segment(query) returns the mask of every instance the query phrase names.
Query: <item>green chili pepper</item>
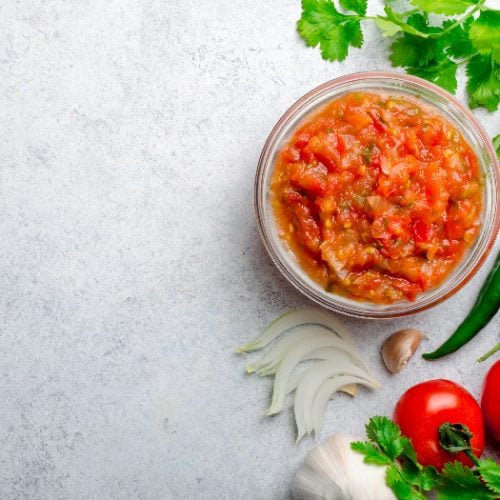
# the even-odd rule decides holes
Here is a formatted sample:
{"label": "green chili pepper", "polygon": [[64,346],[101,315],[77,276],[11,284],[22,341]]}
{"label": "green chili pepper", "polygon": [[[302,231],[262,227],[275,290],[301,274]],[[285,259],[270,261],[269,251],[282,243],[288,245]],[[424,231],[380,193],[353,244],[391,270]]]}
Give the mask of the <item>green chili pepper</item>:
{"label": "green chili pepper", "polygon": [[422,354],[423,358],[430,360],[439,358],[446,355],[454,352],[471,340],[492,318],[498,310],[500,306],[500,251],[493,266],[484,283],[477,299],[474,305],[468,315],[448,340],[443,343],[438,349],[433,352]]}

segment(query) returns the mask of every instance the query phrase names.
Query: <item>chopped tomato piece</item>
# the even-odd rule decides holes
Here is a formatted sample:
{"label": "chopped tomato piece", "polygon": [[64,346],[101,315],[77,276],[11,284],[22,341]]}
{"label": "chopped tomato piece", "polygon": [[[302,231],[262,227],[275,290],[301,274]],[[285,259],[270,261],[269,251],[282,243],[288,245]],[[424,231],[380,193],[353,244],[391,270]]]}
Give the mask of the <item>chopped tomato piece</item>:
{"label": "chopped tomato piece", "polygon": [[295,184],[303,188],[307,192],[313,195],[322,195],[325,191],[328,170],[323,164],[319,163],[316,165],[303,165],[298,169],[292,178]]}

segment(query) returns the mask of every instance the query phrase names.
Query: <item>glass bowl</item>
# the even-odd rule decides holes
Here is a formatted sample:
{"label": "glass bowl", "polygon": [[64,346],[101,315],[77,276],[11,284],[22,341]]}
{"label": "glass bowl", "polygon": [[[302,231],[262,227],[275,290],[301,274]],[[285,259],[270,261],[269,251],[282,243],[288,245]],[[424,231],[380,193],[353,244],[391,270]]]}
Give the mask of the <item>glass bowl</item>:
{"label": "glass bowl", "polygon": [[[259,160],[255,180],[254,200],[259,230],[265,246],[272,260],[289,282],[305,295],[317,303],[333,311],[353,316],[367,318],[391,318],[415,313],[434,306],[450,297],[469,281],[484,261],[493,245],[499,230],[500,222],[499,200],[500,192],[500,174],[494,149],[488,135],[469,110],[443,89],[422,79],[405,75],[381,72],[365,72],[344,76],[328,82],[309,92],[290,107],[274,127],[265,144]],[[441,284],[418,295],[415,301],[401,301],[390,304],[380,304],[352,299],[326,291],[303,271],[292,252],[280,238],[270,199],[270,183],[278,153],[289,140],[300,124],[312,113],[330,101],[346,93],[357,91],[381,92],[395,96],[410,96],[418,99],[422,104],[434,109],[455,126],[469,143],[477,155],[484,179],[483,206],[481,217],[482,226],[478,238],[451,273]]]}

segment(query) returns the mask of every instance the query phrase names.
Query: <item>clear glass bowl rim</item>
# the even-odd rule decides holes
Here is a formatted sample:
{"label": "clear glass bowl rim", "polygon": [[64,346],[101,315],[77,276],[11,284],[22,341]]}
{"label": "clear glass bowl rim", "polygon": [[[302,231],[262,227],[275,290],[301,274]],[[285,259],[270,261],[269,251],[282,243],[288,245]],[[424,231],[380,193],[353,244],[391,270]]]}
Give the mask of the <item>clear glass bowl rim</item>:
{"label": "clear glass bowl rim", "polygon": [[[420,78],[397,73],[385,72],[359,72],[336,78],[316,87],[300,98],[286,111],[273,128],[266,141],[259,159],[254,184],[254,205],[258,228],[265,247],[273,262],[288,281],[297,289],[316,303],[333,311],[352,316],[363,318],[393,318],[417,313],[439,304],[459,291],[476,273],[486,259],[494,244],[500,228],[499,198],[500,194],[500,173],[495,151],[487,133],[471,112],[454,97],[440,87]],[[321,286],[311,280],[303,271],[291,265],[291,255],[282,242],[277,243],[272,234],[273,224],[265,214],[266,197],[268,193],[265,178],[268,171],[274,167],[274,155],[284,143],[284,137],[279,137],[287,126],[293,130],[301,121],[294,120],[299,112],[308,106],[313,110],[315,101],[326,100],[325,95],[350,83],[358,84],[363,82],[367,84],[368,91],[370,84],[400,84],[412,87],[416,95],[423,90],[428,95],[443,99],[465,117],[460,123],[460,130],[471,129],[480,140],[489,160],[490,169],[484,173],[484,163],[480,158],[486,185],[493,183],[493,200],[489,200],[491,206],[484,207],[487,215],[493,215],[493,220],[487,227],[484,222],[478,239],[461,263],[461,270],[455,277],[455,284],[447,288],[448,278],[432,291],[436,297],[426,302],[399,302],[389,305],[383,305],[349,299],[323,290]],[[438,108],[438,105],[431,102],[426,104]],[[473,265],[466,266],[473,260]],[[411,93],[407,86],[405,91]]]}

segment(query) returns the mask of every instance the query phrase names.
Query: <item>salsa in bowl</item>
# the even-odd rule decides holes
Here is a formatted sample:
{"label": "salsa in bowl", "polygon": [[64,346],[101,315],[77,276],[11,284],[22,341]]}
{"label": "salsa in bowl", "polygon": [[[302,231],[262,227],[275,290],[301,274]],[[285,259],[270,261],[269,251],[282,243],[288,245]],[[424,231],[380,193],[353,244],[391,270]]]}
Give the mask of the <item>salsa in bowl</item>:
{"label": "salsa in bowl", "polygon": [[363,317],[389,317],[416,312],[442,301],[457,290],[472,276],[486,256],[498,232],[499,216],[498,210],[499,176],[491,143],[481,127],[467,110],[440,88],[413,77],[376,73],[360,73],[328,82],[297,101],[276,125],[263,150],[256,175],[255,196],[258,222],[265,245],[275,263],[292,284],[312,299],[333,310]]}

